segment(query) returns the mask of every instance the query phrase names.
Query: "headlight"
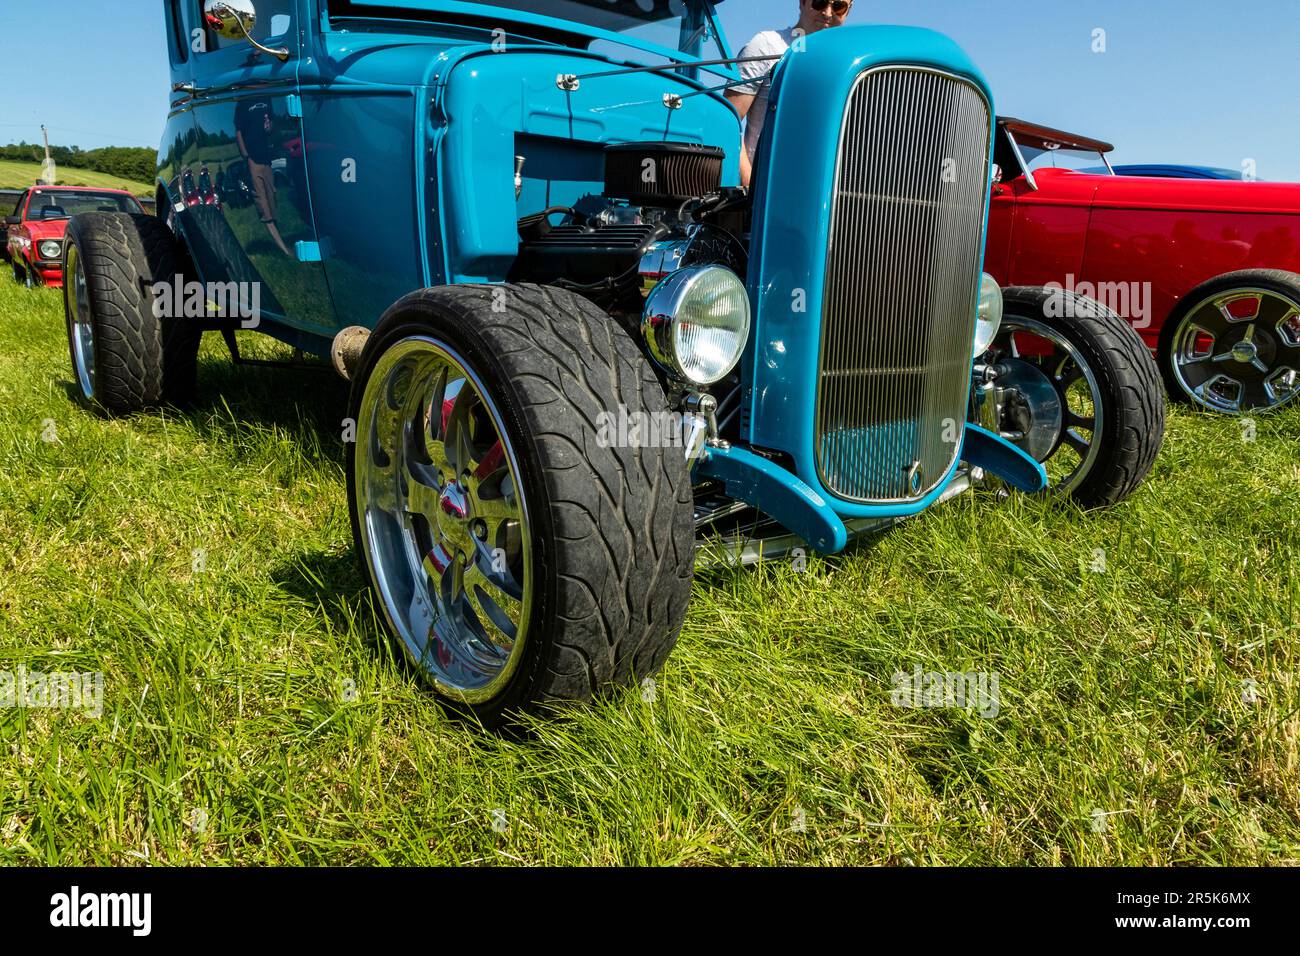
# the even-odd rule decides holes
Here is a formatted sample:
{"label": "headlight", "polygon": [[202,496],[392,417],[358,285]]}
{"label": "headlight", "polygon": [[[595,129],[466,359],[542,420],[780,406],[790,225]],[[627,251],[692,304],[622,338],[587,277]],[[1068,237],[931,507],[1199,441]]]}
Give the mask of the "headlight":
{"label": "headlight", "polygon": [[61,253],[61,244],[55,240],[47,240],[39,242],[39,254],[43,259],[52,260],[60,257]]}
{"label": "headlight", "polygon": [[973,356],[978,357],[989,349],[997,335],[1002,321],[1003,311],[1003,298],[998,282],[990,275],[985,272],[982,276],[977,314],[977,320],[973,351]]}
{"label": "headlight", "polygon": [[647,298],[642,323],[642,332],[653,358],[668,372],[696,386],[706,386],[718,382],[732,371],[740,359],[748,339],[751,323],[750,305],[745,288],[735,273],[721,266],[702,266],[683,269],[668,275],[654,287]]}

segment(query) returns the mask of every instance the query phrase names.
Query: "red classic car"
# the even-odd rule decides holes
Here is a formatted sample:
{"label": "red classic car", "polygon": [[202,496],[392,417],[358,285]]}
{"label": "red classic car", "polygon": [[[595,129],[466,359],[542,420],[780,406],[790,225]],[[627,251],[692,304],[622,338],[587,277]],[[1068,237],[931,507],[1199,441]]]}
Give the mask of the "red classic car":
{"label": "red classic car", "polygon": [[1300,396],[1300,245],[1300,184],[1114,176],[1107,158],[1111,144],[1011,118],[999,118],[995,158],[1002,175],[993,188],[985,267],[1003,286],[1052,286],[1096,299],[1129,320],[1156,355],[1171,398],[1228,414],[1279,406]]}
{"label": "red classic car", "polygon": [[54,287],[61,287],[64,234],[70,217],[84,212],[121,212],[143,214],[144,210],[138,200],[126,191],[86,187],[56,186],[35,186],[24,192],[19,198],[11,214],[5,217],[6,247],[15,279],[29,286],[39,283]]}

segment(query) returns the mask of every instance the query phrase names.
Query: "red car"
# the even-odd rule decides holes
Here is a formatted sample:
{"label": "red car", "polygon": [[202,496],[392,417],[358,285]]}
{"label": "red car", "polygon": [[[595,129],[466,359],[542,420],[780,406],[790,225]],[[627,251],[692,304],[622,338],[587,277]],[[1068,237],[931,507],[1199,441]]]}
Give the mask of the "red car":
{"label": "red car", "polygon": [[87,212],[106,212],[144,214],[144,209],[136,198],[126,191],[86,187],[56,186],[34,186],[21,195],[11,214],[5,218],[7,252],[16,280],[30,286],[38,283],[57,288],[62,286],[63,242],[66,227],[71,216]]}
{"label": "red car", "polygon": [[1113,148],[1110,144],[1011,118],[999,118],[995,159],[1002,173],[992,192],[985,267],[1003,286],[1058,286],[1102,302],[1131,322],[1156,355],[1171,397],[1215,411],[1230,413],[1281,406],[1300,394],[1300,184],[1114,176],[1106,156]]}

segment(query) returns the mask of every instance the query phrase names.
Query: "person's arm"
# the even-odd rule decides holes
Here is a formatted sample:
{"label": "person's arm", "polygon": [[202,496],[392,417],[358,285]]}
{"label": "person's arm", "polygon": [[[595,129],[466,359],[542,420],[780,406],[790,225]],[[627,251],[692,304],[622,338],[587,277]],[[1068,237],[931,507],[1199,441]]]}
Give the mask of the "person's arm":
{"label": "person's arm", "polygon": [[242,133],[242,131],[237,131],[237,144],[240,155],[244,160],[248,160],[249,156]]}
{"label": "person's arm", "polygon": [[[742,120],[747,117],[756,97],[753,93],[742,92],[734,89],[726,92],[726,96],[736,110]],[[739,156],[740,168],[740,182],[742,186],[749,187],[752,175],[752,165],[745,142],[745,137],[742,131]]]}

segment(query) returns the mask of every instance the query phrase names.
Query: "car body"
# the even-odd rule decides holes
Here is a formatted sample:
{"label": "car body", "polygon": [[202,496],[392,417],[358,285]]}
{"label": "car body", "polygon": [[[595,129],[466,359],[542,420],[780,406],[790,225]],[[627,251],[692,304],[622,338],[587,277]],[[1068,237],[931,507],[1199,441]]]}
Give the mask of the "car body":
{"label": "car body", "polygon": [[[1236,316],[1223,327],[1195,332],[1195,322],[1213,326],[1215,320],[1182,315],[1203,286],[1224,276],[1245,273],[1238,294],[1230,284],[1214,293],[1225,302],[1234,294],[1253,295],[1258,282],[1250,274],[1265,270],[1300,273],[1300,184],[1115,176],[1109,172],[1110,143],[1012,118],[999,118],[996,157],[1003,179],[995,186],[990,211],[986,269],[1005,285],[1061,285],[1101,299],[1128,319],[1158,357],[1172,391],[1220,412],[1290,402],[1299,391],[1284,382],[1300,369],[1300,323],[1294,291],[1268,291],[1269,300],[1258,307],[1269,319],[1258,323],[1250,316]],[[1217,360],[1239,344],[1248,329],[1262,324],[1271,369],[1266,373],[1241,362]],[[1213,376],[1193,381],[1189,370],[1200,362],[1215,366]],[[1239,402],[1214,390],[1231,391],[1230,381],[1244,380]],[[1171,326],[1171,320],[1192,323],[1185,328]],[[1186,349],[1179,353],[1178,336],[1186,339]],[[1050,159],[1057,168],[1040,165]]]}
{"label": "car body", "polygon": [[[680,628],[699,536],[739,561],[803,546],[834,554],[855,537],[948,500],[988,472],[1029,493],[1048,487],[1046,461],[1071,433],[1087,455],[1059,487],[1089,504],[1113,503],[1136,487],[1158,448],[1160,427],[1148,428],[1141,457],[1117,484],[1097,477],[1110,453],[1096,419],[1061,415],[1066,380],[1051,381],[1016,360],[976,365],[994,345],[1003,297],[981,268],[991,171],[992,95],[979,70],[949,38],[904,26],[830,29],[807,38],[809,54],[779,59],[752,191],[739,188],[740,118],[723,93],[738,75],[712,3],[701,0],[516,0],[508,5],[428,0],[261,0],[187,0],[170,0],[173,101],[159,154],[158,205],[201,283],[256,291],[256,315],[210,314],[190,325],[139,302],[149,341],[187,344],[140,354],[141,380],[96,362],[98,337],[117,315],[98,315],[91,272],[117,268],[101,237],[138,230],[133,269],[168,275],[182,257],[165,250],[158,223],[77,222],[67,258],[69,348],[84,398],[127,413],[193,379],[194,330],[250,327],[306,352],[329,357],[353,383],[347,470],[355,544],[393,635],[442,697],[492,724],[513,707],[581,697],[656,669]],[[1048,394],[1051,434],[1035,456],[998,413],[1011,390],[994,387],[1004,367]],[[1150,364],[1137,339],[1117,320],[1096,348]],[[870,148],[853,130],[873,123],[894,132],[891,149]],[[1092,400],[1124,415],[1121,392],[1092,390]],[[204,201],[203,169],[224,203]]]}
{"label": "car body", "polygon": [[60,287],[62,282],[62,249],[65,231],[72,215],[86,211],[108,209],[118,212],[143,214],[144,210],[139,201],[127,191],[86,187],[54,186],[35,186],[23,192],[6,218],[6,250],[16,278],[36,284]]}

